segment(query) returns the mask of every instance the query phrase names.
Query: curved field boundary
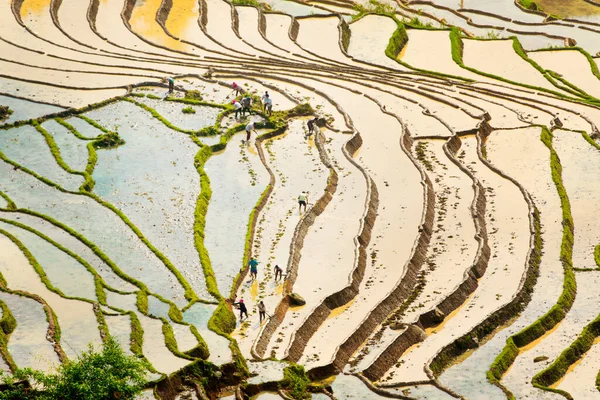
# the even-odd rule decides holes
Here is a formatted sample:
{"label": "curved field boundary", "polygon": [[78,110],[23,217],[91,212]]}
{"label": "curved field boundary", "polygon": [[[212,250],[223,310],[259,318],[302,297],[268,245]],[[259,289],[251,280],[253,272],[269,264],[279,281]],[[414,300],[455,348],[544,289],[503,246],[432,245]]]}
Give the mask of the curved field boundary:
{"label": "curved field boundary", "polygon": [[[322,214],[336,192],[337,188],[338,176],[329,161],[324,149],[320,142],[317,147],[322,161],[330,172],[327,184],[324,193],[315,203],[308,212],[306,212],[296,227],[290,246],[290,254],[286,271],[287,277],[285,281],[283,292],[283,297],[269,321],[262,329],[251,350],[253,356],[258,359],[263,358],[271,338],[283,320],[291,304],[288,296],[292,291],[298,272],[298,267],[301,257],[301,251],[303,247],[305,238],[308,233],[309,228],[313,225],[316,218]],[[326,165],[323,161],[327,161]]]}
{"label": "curved field boundary", "polygon": [[[553,179],[557,187],[563,208],[563,225],[564,229],[563,242],[561,249],[561,260],[565,268],[565,287],[557,303],[544,317],[552,312],[554,308],[562,307],[562,312],[556,311],[563,319],[570,308],[575,297],[576,291],[576,282],[573,270],[572,259],[574,225],[571,213],[571,208],[567,192],[562,181],[562,168],[560,159],[552,144],[553,136],[550,130],[544,128],[541,137],[542,142],[547,146],[551,154],[551,163]],[[556,360],[547,368],[534,376],[532,382],[533,386],[543,390],[557,393],[568,399],[573,400],[572,396],[566,391],[548,387],[553,383],[559,380],[567,371],[568,367],[582,357],[591,347],[595,338],[600,336],[600,316],[585,327],[582,332],[572,344],[564,350]],[[571,289],[570,293],[565,293],[567,288]]]}
{"label": "curved field boundary", "polygon": [[[376,220],[379,203],[377,187],[364,168],[357,163],[351,156],[358,149],[349,149],[354,151],[350,152],[348,148],[348,141],[343,152],[346,157],[364,176],[367,186],[367,193],[364,212],[361,217],[360,230],[354,241],[356,251],[355,255],[354,268],[350,275],[350,280],[347,286],[335,293],[330,294],[317,306],[293,334],[289,347],[286,351],[288,360],[295,362],[299,360],[309,340],[328,317],[333,310],[346,304],[356,297],[367,266],[367,250],[371,237],[372,230]],[[318,135],[318,139],[315,143],[322,148],[320,154],[326,155],[322,135]],[[326,160],[322,157],[325,165],[332,169],[333,167],[328,159]]]}
{"label": "curved field boundary", "polygon": [[565,271],[563,290],[556,304],[545,314],[532,324],[507,339],[507,344],[492,364],[487,373],[488,380],[503,390],[509,399],[514,399],[514,395],[499,381],[517,357],[521,348],[541,337],[563,320],[573,303],[576,293],[576,284],[572,262],[573,234],[574,227],[570,209],[570,204],[566,190],[562,182],[562,169],[559,158],[552,146],[552,134],[546,127],[542,127],[541,139],[550,151],[550,163],[552,174],[552,178],[556,186],[561,202],[563,221],[563,234],[560,259]]}
{"label": "curved field boundary", "polygon": [[492,333],[498,327],[519,313],[528,303],[537,278],[541,256],[542,243],[541,238],[541,228],[539,224],[539,215],[531,197],[519,183],[490,164],[482,155],[482,142],[492,129],[486,122],[482,122],[478,136],[479,145],[478,152],[479,158],[486,166],[499,175],[515,184],[522,192],[529,209],[530,233],[530,247],[525,265],[526,269],[523,274],[517,291],[509,302],[492,313],[469,332],[442,349],[431,359],[429,365],[424,368],[427,375],[434,379],[457,357],[469,349],[469,345],[475,337],[479,342]]}
{"label": "curved field boundary", "polygon": [[[485,274],[491,253],[488,243],[486,224],[485,220],[486,204],[485,190],[479,181],[472,172],[456,159],[456,155],[461,148],[461,142],[459,136],[453,136],[444,144],[443,148],[449,159],[468,176],[473,180],[474,197],[471,206],[471,213],[475,224],[476,232],[475,238],[478,243],[478,248],[476,256],[473,263],[470,268],[465,271],[462,282],[456,287],[452,293],[439,303],[435,308],[440,311],[445,315],[448,315],[462,304],[478,288],[478,280]],[[435,320],[435,316],[436,310],[435,309],[419,316],[419,325],[424,329],[437,325],[439,322]]]}
{"label": "curved field boundary", "polygon": [[359,329],[352,333],[336,350],[333,360],[327,365],[315,368],[308,373],[313,377],[321,377],[331,375],[342,369],[353,354],[364,342],[377,326],[381,324],[385,319],[389,315],[409,296],[417,282],[417,275],[423,263],[430,237],[433,224],[435,198],[430,180],[420,165],[410,152],[413,141],[407,128],[403,124],[404,130],[399,141],[400,146],[421,174],[421,183],[423,187],[423,196],[424,208],[418,235],[413,245],[410,258],[404,266],[404,274],[394,289],[378,304],[371,310],[361,323]]}
{"label": "curved field boundary", "polygon": [[470,267],[465,270],[462,282],[453,289],[451,293],[442,300],[431,310],[420,315],[415,323],[408,325],[408,329],[400,335],[363,371],[363,375],[373,381],[379,380],[397,361],[408,348],[415,344],[423,341],[427,337],[423,331],[442,322],[438,316],[441,311],[444,318],[463,304],[467,299],[478,288],[478,279],[482,277],[486,270],[490,256],[490,249],[488,244],[485,217],[486,201],[483,188],[480,183],[471,172],[460,163],[455,157],[461,145],[460,138],[455,135],[444,144],[443,149],[450,160],[473,181],[474,197],[470,207],[475,226],[476,233],[475,238],[478,243],[478,249],[473,262]]}
{"label": "curved field boundary", "polygon": [[[576,100],[563,93],[523,83],[516,82],[509,79],[485,72],[476,69],[465,65],[463,61],[463,45],[461,36],[456,28],[452,28],[450,31],[451,47],[452,51],[452,57],[457,64],[462,68],[477,74],[518,86],[550,94],[566,100]],[[567,92],[573,95],[578,96],[580,101],[590,104],[598,105],[600,101],[594,98],[572,84],[567,84],[564,79],[558,79],[568,87],[561,87],[554,79],[560,78],[556,75],[544,69],[528,57],[522,47],[517,37],[510,37],[513,41],[513,47],[515,53],[537,70],[554,86]],[[483,39],[469,38],[475,40],[489,40]]]}

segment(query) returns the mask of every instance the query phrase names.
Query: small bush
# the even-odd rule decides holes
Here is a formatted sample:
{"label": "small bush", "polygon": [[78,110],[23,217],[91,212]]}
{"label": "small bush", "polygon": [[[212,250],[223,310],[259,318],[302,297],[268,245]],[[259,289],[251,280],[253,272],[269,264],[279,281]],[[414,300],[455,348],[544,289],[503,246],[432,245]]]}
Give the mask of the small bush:
{"label": "small bush", "polygon": [[188,90],[187,92],[186,90],[185,97],[186,99],[199,100],[199,101],[202,100],[202,97],[199,91],[195,90]]}
{"label": "small bush", "polygon": [[182,113],[187,114],[195,114],[196,112],[196,110],[190,106],[189,106],[182,109]]}
{"label": "small bush", "polygon": [[[143,361],[134,356],[126,355],[114,338],[110,337],[97,354],[91,346],[74,361],[69,361],[59,366],[55,373],[46,373],[29,369],[18,370],[13,376],[3,376],[3,382],[7,387],[0,392],[0,400],[26,400],[30,399],[49,400],[61,400],[65,399],[76,400],[133,400],[142,391],[146,378],[146,367]],[[25,381],[35,381],[35,385],[32,389]]]}
{"label": "small bush", "polygon": [[10,110],[8,106],[1,106],[0,104],[0,121],[2,121],[8,118],[13,112],[14,111]]}
{"label": "small bush", "polygon": [[94,148],[105,148],[105,149],[117,147],[126,143],[124,140],[120,138],[119,134],[116,132],[109,132],[99,136],[93,143]]}
{"label": "small bush", "polygon": [[293,398],[299,400],[311,397],[307,392],[310,381],[303,366],[297,365],[291,365],[284,369],[284,377],[283,384],[285,388],[289,390],[289,395]]}

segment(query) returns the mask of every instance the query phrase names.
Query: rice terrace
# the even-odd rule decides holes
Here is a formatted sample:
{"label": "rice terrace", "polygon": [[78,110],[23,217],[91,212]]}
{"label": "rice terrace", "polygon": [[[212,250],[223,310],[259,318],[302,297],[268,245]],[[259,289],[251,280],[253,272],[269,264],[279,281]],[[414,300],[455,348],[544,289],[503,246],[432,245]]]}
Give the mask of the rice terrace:
{"label": "rice terrace", "polygon": [[[0,399],[15,389],[37,398],[50,390],[42,378],[22,379],[23,370],[48,375],[112,345],[144,372],[132,395],[116,390],[100,399],[443,399],[600,399],[600,0],[0,0],[0,372]],[[92,397],[63,394],[61,398],[88,399]]]}

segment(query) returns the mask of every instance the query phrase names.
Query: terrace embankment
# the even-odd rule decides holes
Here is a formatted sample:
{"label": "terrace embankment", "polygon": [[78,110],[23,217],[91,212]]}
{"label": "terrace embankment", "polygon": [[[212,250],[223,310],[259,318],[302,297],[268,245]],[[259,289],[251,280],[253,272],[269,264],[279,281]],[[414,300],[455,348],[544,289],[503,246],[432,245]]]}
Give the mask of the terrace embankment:
{"label": "terrace embankment", "polygon": [[[486,146],[489,161],[497,170],[493,170],[479,162],[476,137],[461,137],[464,152],[459,152],[458,158],[481,182],[484,187],[488,204],[486,219],[488,238],[493,253],[488,267],[490,272],[505,267],[508,252],[503,243],[514,243],[513,233],[505,229],[505,220],[513,218],[516,199],[522,198],[519,187],[495,171],[506,174],[519,182],[539,207],[541,223],[544,228],[542,235],[545,253],[542,257],[538,286],[548,288],[543,291],[534,291],[530,302],[520,317],[509,326],[495,332],[493,337],[472,352],[467,359],[451,367],[440,376],[440,382],[456,392],[468,397],[475,395],[474,389],[477,388],[477,393],[485,393],[492,397],[502,395],[497,388],[487,382],[485,371],[481,370],[480,365],[490,365],[504,345],[507,337],[530,324],[547,310],[547,303],[555,301],[560,292],[562,268],[559,259],[559,252],[562,229],[560,222],[560,202],[552,183],[548,163],[542,151],[540,160],[520,157],[521,151],[512,151],[510,161],[503,162],[510,145],[514,149],[514,135],[520,135],[520,131],[495,131],[489,139]],[[496,155],[494,143],[503,143],[506,147],[502,157]],[[523,143],[523,149],[527,148],[531,143]],[[538,199],[546,199],[538,203]]]}
{"label": "terrace embankment", "polygon": [[[378,124],[365,125],[362,119],[355,118],[355,123],[362,128],[364,137],[363,144],[355,159],[360,166],[369,166],[367,172],[377,187],[379,207],[367,252],[368,257],[364,270],[362,281],[358,287],[358,294],[353,303],[334,311],[314,337],[309,341],[306,353],[318,353],[318,360],[305,355],[303,363],[311,367],[315,367],[317,371],[333,367],[341,370],[359,344],[357,338],[362,337],[366,338],[374,328],[373,322],[382,317],[380,311],[374,312],[388,296],[392,297],[398,283],[406,272],[405,268],[399,268],[399,260],[410,259],[412,248],[410,240],[399,244],[395,237],[416,235],[422,212],[423,195],[417,191],[404,191],[400,189],[410,185],[417,186],[421,179],[419,172],[401,146],[402,135],[409,135],[402,127],[399,132],[394,129],[395,121],[387,116]],[[376,105],[361,105],[368,112],[377,112]],[[384,161],[380,155],[388,155]],[[361,117],[354,112],[353,117]]]}
{"label": "terrace embankment", "polygon": [[290,122],[287,131],[281,135],[270,139],[260,141],[265,163],[274,176],[273,190],[265,207],[260,215],[256,229],[255,243],[252,252],[253,256],[261,262],[258,279],[245,282],[239,288],[237,298],[244,298],[249,307],[250,319],[239,326],[234,334],[244,355],[251,359],[251,348],[263,326],[258,319],[257,302],[263,300],[270,315],[285,295],[284,290],[285,280],[275,281],[273,268],[278,264],[284,271],[287,265],[295,229],[302,218],[299,214],[297,198],[302,191],[308,191],[310,201],[325,189],[329,173],[327,169],[322,163],[313,138],[306,140],[306,119],[298,119]]}

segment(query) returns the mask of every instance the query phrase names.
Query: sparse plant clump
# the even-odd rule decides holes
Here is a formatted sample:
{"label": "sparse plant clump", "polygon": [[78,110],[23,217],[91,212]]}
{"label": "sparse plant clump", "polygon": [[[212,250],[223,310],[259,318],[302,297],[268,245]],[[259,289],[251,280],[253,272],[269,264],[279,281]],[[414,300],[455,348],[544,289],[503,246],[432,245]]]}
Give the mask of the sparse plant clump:
{"label": "sparse plant clump", "polygon": [[285,388],[290,391],[287,393],[293,398],[299,400],[309,398],[308,389],[310,381],[303,366],[297,365],[291,365],[284,369],[284,379],[282,383]]}
{"label": "sparse plant clump", "polygon": [[13,112],[8,106],[1,106],[0,104],[0,122],[8,118]]}
{"label": "sparse plant clump", "polygon": [[202,99],[202,97],[199,91],[195,90],[187,90],[185,94],[185,99],[189,99],[201,101]]}
{"label": "sparse plant clump", "polygon": [[392,5],[388,4],[382,3],[376,0],[369,0],[368,6],[364,6],[361,4],[353,4],[353,10],[357,12],[352,17],[353,21],[360,18],[367,14],[375,14],[391,16],[395,16],[395,9]]}
{"label": "sparse plant clump", "polygon": [[98,137],[93,143],[93,146],[98,149],[105,149],[114,148],[119,146],[125,144],[125,140],[122,139],[117,132],[108,132]]}
{"label": "sparse plant clump", "polygon": [[272,7],[268,4],[255,0],[232,0],[232,4],[237,5],[253,6],[263,11],[270,11]]}
{"label": "sparse plant clump", "polygon": [[190,106],[189,106],[182,109],[182,113],[187,114],[195,114],[196,112],[196,110]]}

